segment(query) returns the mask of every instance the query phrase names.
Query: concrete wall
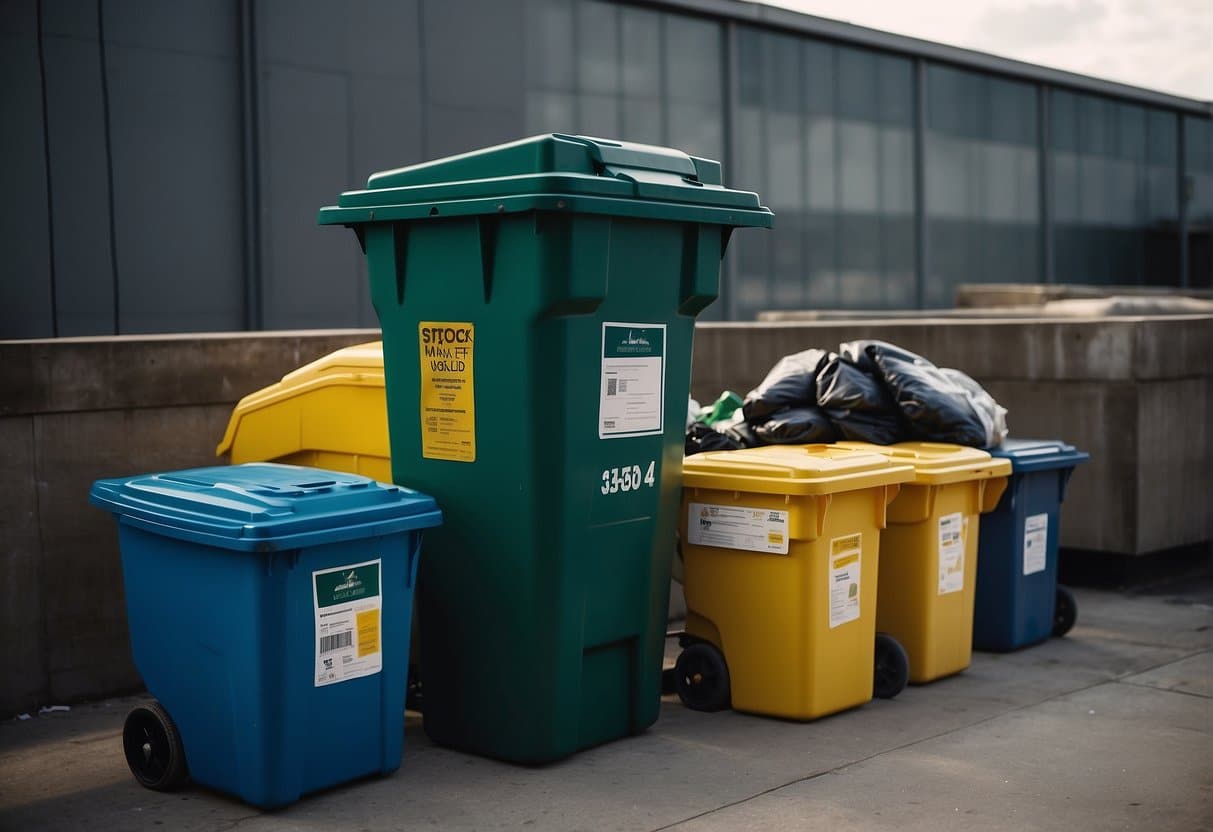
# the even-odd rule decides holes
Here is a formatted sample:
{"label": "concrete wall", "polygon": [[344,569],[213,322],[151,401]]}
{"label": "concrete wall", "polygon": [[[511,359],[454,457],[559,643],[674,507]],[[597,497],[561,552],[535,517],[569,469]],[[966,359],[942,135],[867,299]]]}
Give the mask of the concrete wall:
{"label": "concrete wall", "polygon": [[342,346],[375,339],[375,330],[258,335],[129,337],[0,343],[0,597],[0,632],[6,633],[5,667],[0,676],[0,717],[51,702],[71,701],[138,687],[140,683],[129,653],[120,562],[113,519],[86,502],[90,483],[102,477],[215,464],[214,452],[235,402],[245,394],[273,382],[292,369]]}
{"label": "concrete wall", "polygon": [[[96,478],[211,464],[234,402],[306,362],[343,346],[376,338],[373,329],[322,332],[90,338],[0,343],[0,606],[0,627],[7,640],[5,673],[0,674],[0,717],[48,703],[102,696],[140,684],[129,654],[119,554],[113,520],[87,503],[88,488]],[[746,393],[786,353],[865,336],[890,340],[973,374],[1008,408],[1014,435],[1064,438],[1091,452],[1094,461],[1076,472],[1065,508],[1064,545],[1135,555],[1210,539],[1210,433],[1213,317],[1079,321],[867,321],[770,324],[701,324],[697,329],[692,391],[702,401],[727,388]]]}
{"label": "concrete wall", "polygon": [[1075,472],[1063,511],[1062,546],[1135,556],[1213,539],[1213,507],[1209,504],[1213,464],[1213,316],[1039,320],[941,319],[795,322],[752,324],[702,324],[697,328],[691,394],[706,402],[728,388],[744,395],[782,355],[813,347],[834,348],[841,342],[863,337],[888,340],[928,357],[939,365],[962,369],[981,382],[1008,410],[1012,436],[1064,439],[1091,453],[1092,461]]}

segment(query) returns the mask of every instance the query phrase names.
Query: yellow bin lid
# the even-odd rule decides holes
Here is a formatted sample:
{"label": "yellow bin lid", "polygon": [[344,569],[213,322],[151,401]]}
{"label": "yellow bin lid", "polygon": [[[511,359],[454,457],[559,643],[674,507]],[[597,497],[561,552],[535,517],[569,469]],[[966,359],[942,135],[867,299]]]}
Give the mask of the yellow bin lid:
{"label": "yellow bin lid", "polygon": [[[354,374],[370,374],[378,377],[381,386],[384,364],[382,342],[377,341],[351,346],[337,350],[297,369],[285,375],[280,384],[284,386],[305,384],[314,379],[349,373]],[[274,388],[264,388],[263,393]]]}
{"label": "yellow bin lid", "polygon": [[866,449],[855,449],[826,444],[796,446],[769,446],[742,450],[705,452],[685,458],[683,466],[684,487],[783,495],[822,495],[907,482],[914,479],[914,468],[905,462],[893,461],[886,455]]}
{"label": "yellow bin lid", "polygon": [[384,388],[384,379],[382,341],[378,341],[339,349],[285,375],[280,382],[268,386],[242,398],[233,411],[223,438],[217,447],[216,454],[222,454],[232,449],[243,418],[252,413],[298,397],[310,391],[327,387],[371,387]]}
{"label": "yellow bin lid", "polygon": [[913,466],[915,473],[912,483],[922,485],[940,485],[996,477],[1010,476],[1012,470],[1008,460],[995,458],[985,451],[976,448],[944,443],[922,442],[906,442],[883,446],[860,442],[843,441],[836,444],[841,447],[885,454],[892,460]]}

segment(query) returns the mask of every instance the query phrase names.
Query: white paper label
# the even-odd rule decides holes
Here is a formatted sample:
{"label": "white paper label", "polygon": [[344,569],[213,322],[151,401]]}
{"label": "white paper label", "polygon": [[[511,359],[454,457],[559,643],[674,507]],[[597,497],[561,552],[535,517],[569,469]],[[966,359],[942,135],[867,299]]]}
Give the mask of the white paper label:
{"label": "white paper label", "polygon": [[831,629],[860,617],[860,579],[862,535],[857,533],[846,537],[831,539],[830,544],[830,570],[829,574],[830,588],[829,625]]}
{"label": "white paper label", "polygon": [[1023,556],[1023,575],[1028,575],[1043,571],[1046,567],[1047,553],[1048,515],[1046,513],[1029,516],[1025,519],[1024,547]]}
{"label": "white paper label", "polygon": [[781,554],[787,554],[789,550],[788,527],[789,512],[745,507],[690,503],[688,510],[688,539],[690,544]]}
{"label": "white paper label", "polygon": [[381,582],[381,560],[375,560],[312,573],[313,603],[315,622],[315,687],[324,686],[378,673],[382,670],[382,640],[381,619],[382,605]]}
{"label": "white paper label", "polygon": [[664,382],[665,324],[625,323],[607,322],[602,325],[599,438],[603,439],[661,434],[663,430]]}
{"label": "white paper label", "polygon": [[958,512],[940,517],[939,521],[938,560],[938,594],[943,595],[963,590],[964,581],[964,515]]}

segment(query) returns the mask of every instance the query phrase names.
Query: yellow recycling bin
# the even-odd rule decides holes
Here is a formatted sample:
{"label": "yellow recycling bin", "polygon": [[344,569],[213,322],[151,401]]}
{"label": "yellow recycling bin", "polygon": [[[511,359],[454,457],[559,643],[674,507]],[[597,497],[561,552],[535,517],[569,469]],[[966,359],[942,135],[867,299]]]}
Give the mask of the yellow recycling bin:
{"label": "yellow recycling bin", "polygon": [[910,683],[924,683],[965,670],[971,662],[979,515],[994,510],[1012,472],[1009,459],[996,459],[980,449],[940,443],[910,442],[881,446],[842,441],[839,446],[883,453],[896,462],[913,465],[915,476],[888,507],[888,526],[881,539],[881,566],[878,585],[877,628],[896,637],[909,655]]}
{"label": "yellow recycling bin", "polygon": [[216,454],[230,452],[232,464],[261,461],[280,462],[364,475],[381,482],[392,482],[381,341],[339,349],[284,376],[282,381],[244,397],[235,408]]}
{"label": "yellow recycling bin", "polygon": [[792,719],[811,719],[866,703],[875,695],[894,696],[906,685],[905,655],[892,639],[882,638],[877,649],[876,617],[879,543],[889,501],[913,475],[912,467],[875,453],[822,445],[769,447],[698,454],[685,459],[680,527],[688,611],[682,652],[675,668],[676,688],[685,705],[700,710],[734,709]]}

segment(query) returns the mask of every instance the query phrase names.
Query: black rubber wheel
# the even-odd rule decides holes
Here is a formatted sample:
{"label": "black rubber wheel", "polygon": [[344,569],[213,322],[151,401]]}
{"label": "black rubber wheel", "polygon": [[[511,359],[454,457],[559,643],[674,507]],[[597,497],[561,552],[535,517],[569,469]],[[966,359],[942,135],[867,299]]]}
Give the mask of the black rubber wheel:
{"label": "black rubber wheel", "polygon": [[706,642],[694,642],[686,647],[679,656],[674,669],[676,689],[681,701],[689,708],[701,711],[718,711],[729,707],[731,700],[730,678],[726,662],[720,651],[713,645]]}
{"label": "black rubber wheel", "polygon": [[170,791],[178,788],[186,782],[188,776],[184,748],[177,728],[166,710],[156,700],[135,707],[128,713],[123,730],[123,744],[125,756],[131,771],[137,781],[146,788],[159,791]]}
{"label": "black rubber wheel", "polygon": [[1055,601],[1055,608],[1053,620],[1052,635],[1056,637],[1065,636],[1073,627],[1077,618],[1077,606],[1075,597],[1066,587],[1058,586],[1056,590]]}
{"label": "black rubber wheel", "polygon": [[907,652],[896,639],[886,633],[877,633],[875,640],[873,697],[890,700],[904,690],[908,682],[909,672],[909,662]]}

